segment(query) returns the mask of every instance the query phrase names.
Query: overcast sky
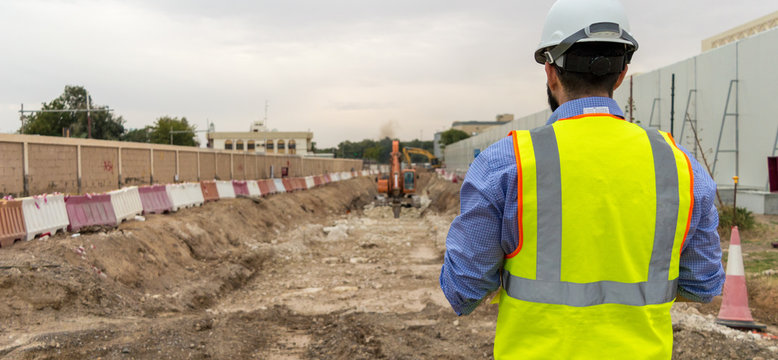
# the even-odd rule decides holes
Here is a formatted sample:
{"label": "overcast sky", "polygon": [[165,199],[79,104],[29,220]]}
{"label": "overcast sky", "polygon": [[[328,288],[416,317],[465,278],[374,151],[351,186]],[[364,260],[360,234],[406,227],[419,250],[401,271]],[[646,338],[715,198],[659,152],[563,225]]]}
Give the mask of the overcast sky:
{"label": "overcast sky", "polygon": [[[544,18],[553,1],[365,0],[188,1],[178,0],[68,1],[2,0],[0,6],[0,45],[5,52],[0,58],[0,133],[14,132],[19,128],[19,104],[36,109],[60,95],[66,85],[85,85],[97,105],[108,105],[126,120],[128,128],[141,128],[163,115],[184,116],[204,130],[207,118],[215,123],[217,131],[247,131],[251,122],[264,117],[265,100],[269,102],[268,125],[281,131],[311,130],[319,147],[333,146],[342,141],[393,135],[407,141],[422,136],[424,140],[458,120],[493,120],[497,113],[529,114],[546,108],[543,70],[531,57],[539,40]],[[777,10],[778,2],[761,0],[723,1],[624,0],[633,33],[641,45],[630,69],[634,72],[648,71],[699,54],[701,40]]]}

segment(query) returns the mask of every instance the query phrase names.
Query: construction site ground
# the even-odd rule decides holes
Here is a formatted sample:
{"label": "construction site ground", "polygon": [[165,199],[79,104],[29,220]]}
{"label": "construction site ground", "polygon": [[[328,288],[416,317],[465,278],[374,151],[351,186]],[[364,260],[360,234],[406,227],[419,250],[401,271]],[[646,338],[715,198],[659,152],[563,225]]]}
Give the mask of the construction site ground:
{"label": "construction site ground", "polygon": [[[21,359],[491,359],[497,305],[482,305],[470,316],[456,317],[437,284],[449,225],[458,212],[458,185],[424,173],[418,184],[422,202],[421,209],[405,209],[397,220],[389,207],[374,207],[375,182],[368,178],[355,179],[300,192],[273,195],[256,201],[249,199],[224,200],[172,214],[147,216],[145,220],[122,223],[118,229],[32,240],[0,251],[0,358]],[[778,359],[778,342],[768,336],[732,330],[713,323],[721,301],[719,297],[713,304],[676,304],[673,310],[676,359]],[[778,241],[778,217],[760,217],[757,230],[742,233],[753,317],[768,326],[768,333],[778,334],[778,250],[770,248],[770,241]]]}

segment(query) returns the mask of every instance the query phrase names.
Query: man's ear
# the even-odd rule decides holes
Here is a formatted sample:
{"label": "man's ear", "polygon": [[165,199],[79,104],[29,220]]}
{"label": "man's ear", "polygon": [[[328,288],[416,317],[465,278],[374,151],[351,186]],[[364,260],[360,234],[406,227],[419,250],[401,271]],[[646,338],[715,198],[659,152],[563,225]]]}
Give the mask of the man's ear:
{"label": "man's ear", "polygon": [[619,77],[614,85],[613,90],[616,90],[622,83],[628,71],[628,65],[625,65],[625,66],[624,70],[620,73]]}
{"label": "man's ear", "polygon": [[553,91],[557,90],[561,84],[560,83],[559,77],[555,66],[546,62],[544,68],[545,66],[545,70],[547,77],[547,84],[549,88]]}

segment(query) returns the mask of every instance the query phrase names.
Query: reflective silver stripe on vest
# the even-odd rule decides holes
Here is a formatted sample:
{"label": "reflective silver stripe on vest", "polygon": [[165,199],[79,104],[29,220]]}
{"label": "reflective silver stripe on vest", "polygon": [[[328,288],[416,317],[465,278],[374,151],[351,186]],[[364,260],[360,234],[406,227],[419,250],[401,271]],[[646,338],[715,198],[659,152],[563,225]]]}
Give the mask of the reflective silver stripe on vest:
{"label": "reflective silver stripe on vest", "polygon": [[589,283],[575,283],[559,281],[552,281],[534,280],[513,276],[507,269],[503,269],[502,279],[504,288],[508,295],[513,298],[525,301],[539,303],[564,305],[578,307],[582,307],[605,304],[618,304],[638,306],[667,303],[675,299],[677,284],[677,279],[670,281],[650,281],[638,283],[624,283],[609,281],[604,281]]}
{"label": "reflective silver stripe on vest", "polygon": [[534,149],[536,163],[537,205],[537,238],[544,241],[538,241],[537,250],[537,267],[536,272],[538,280],[561,281],[562,218],[561,181],[560,161],[556,137],[553,126],[544,126],[530,132],[532,142]]}
{"label": "reflective silver stripe on vest", "polygon": [[649,269],[648,281],[659,281],[668,279],[676,229],[677,229],[677,217],[679,210],[678,174],[674,154],[671,147],[657,130],[644,128],[648,135],[653,152],[657,198],[656,211],[655,235]]}
{"label": "reflective silver stripe on vest", "polygon": [[611,281],[604,281],[589,283],[573,283],[561,281],[562,213],[560,160],[555,132],[551,125],[530,131],[535,154],[537,179],[538,216],[537,233],[537,280],[522,278],[511,275],[507,269],[503,269],[503,286],[509,296],[525,301],[582,307],[610,303],[639,306],[666,303],[676,298],[677,280],[668,280],[679,207],[678,180],[674,153],[660,133],[652,129],[646,129],[654,158],[655,180],[657,198],[655,231],[652,252],[648,272],[648,281],[639,283],[623,283]]}

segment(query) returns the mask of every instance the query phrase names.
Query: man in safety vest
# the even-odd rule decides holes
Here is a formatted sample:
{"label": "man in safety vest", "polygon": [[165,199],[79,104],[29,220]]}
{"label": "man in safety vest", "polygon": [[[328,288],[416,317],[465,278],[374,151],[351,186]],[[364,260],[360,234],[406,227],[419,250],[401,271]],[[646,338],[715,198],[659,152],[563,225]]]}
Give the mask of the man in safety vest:
{"label": "man in safety vest", "polygon": [[670,309],[676,299],[707,302],[720,293],[724,280],[717,226],[718,216],[714,203],[715,183],[698,162],[667,133],[625,122],[620,106],[612,99],[613,90],[621,84],[638,43],[630,34],[627,16],[618,0],[558,0],[549,11],[535,59],[545,66],[549,103],[553,112],[546,126],[527,131],[514,131],[481,153],[471,164],[461,190],[461,214],[453,221],[447,239],[447,249],[440,279],[442,290],[458,315],[470,314],[488,294],[498,289],[499,310],[494,349],[496,359],[670,359],[673,339]]}

